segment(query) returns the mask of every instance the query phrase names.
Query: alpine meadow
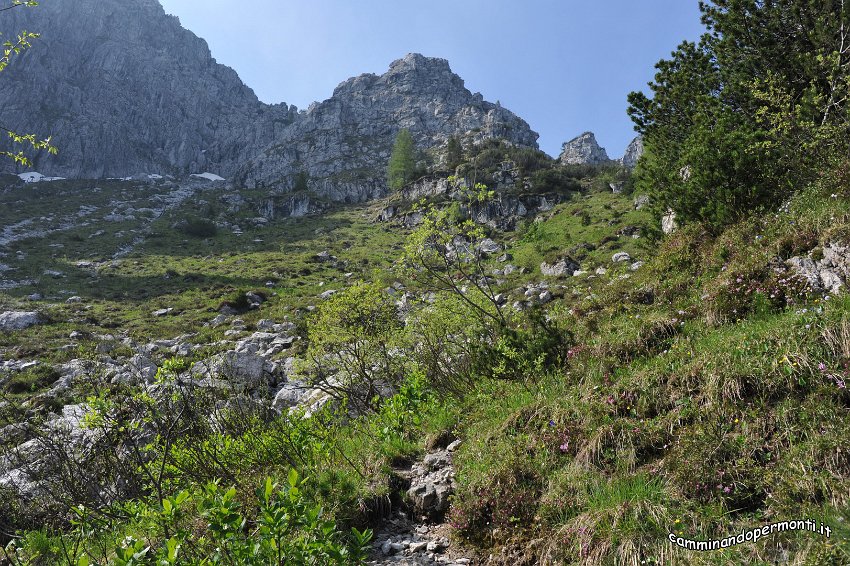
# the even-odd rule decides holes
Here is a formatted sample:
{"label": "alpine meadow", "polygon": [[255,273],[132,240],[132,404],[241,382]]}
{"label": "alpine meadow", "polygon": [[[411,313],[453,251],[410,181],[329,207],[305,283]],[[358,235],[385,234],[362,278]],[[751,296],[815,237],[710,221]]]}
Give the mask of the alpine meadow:
{"label": "alpine meadow", "polygon": [[[584,109],[546,84],[611,91],[636,63],[598,55],[598,74],[554,68],[526,46],[567,11],[588,36],[615,43],[620,0],[605,0],[611,22],[589,16],[592,6],[476,1],[419,23],[411,6],[393,5],[414,47],[429,37],[470,67],[514,86],[501,100],[546,96],[576,125],[556,157],[542,150],[556,117],[538,134],[523,117],[469,89],[447,60],[412,52],[373,72],[349,78],[307,109],[264,101],[212,53],[239,58],[248,44],[257,58],[308,58],[317,79],[331,72],[334,16],[346,27],[365,25],[378,8],[329,0],[254,7],[250,16],[281,25],[279,39],[262,37],[263,21],[242,32],[240,7],[211,1],[204,10],[223,35],[209,44],[182,25],[170,0],[6,0],[0,7],[0,66],[0,290],[0,566],[404,565],[850,565],[850,23],[850,5],[838,0],[652,0],[629,9],[655,12],[674,38],[649,81],[602,114]],[[637,136],[613,158],[582,120],[614,128],[624,116]],[[679,37],[671,5],[698,13],[700,37]],[[304,51],[283,52],[288,17],[303,29]],[[505,47],[527,63],[484,60]],[[551,40],[558,57],[567,57],[569,32]],[[490,45],[475,41],[481,30],[494,36]],[[463,20],[473,3],[481,21]],[[453,24],[476,27],[456,38]],[[329,20],[320,30],[305,13]],[[342,45],[358,58],[362,45]],[[521,79],[534,70],[541,83]]]}

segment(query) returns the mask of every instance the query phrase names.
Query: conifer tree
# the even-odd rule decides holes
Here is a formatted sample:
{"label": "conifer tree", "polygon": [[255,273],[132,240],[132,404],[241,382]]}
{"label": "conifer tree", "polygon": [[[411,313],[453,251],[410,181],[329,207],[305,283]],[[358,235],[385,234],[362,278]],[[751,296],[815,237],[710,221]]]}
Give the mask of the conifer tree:
{"label": "conifer tree", "polygon": [[644,158],[638,167],[636,185],[639,190],[652,193],[658,208],[675,210],[681,221],[698,221],[719,227],[757,208],[775,206],[795,190],[811,182],[832,159],[847,153],[850,130],[848,95],[850,91],[850,0],[712,0],[699,3],[707,32],[698,43],[683,43],[669,58],[658,63],[651,96],[640,93],[629,94],[629,112],[645,144]]}
{"label": "conifer tree", "polygon": [[398,133],[389,162],[387,172],[387,179],[390,189],[395,190],[400,190],[404,185],[413,180],[416,170],[415,145],[411,133],[406,129],[402,129]]}
{"label": "conifer tree", "polygon": [[455,135],[449,138],[447,145],[447,149],[446,166],[448,170],[453,172],[463,161],[463,150],[460,142]]}

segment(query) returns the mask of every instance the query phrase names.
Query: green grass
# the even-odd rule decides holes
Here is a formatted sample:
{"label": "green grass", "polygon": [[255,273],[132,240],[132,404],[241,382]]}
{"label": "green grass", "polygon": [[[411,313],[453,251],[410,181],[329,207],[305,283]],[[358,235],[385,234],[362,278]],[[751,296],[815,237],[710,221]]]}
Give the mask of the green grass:
{"label": "green grass", "polygon": [[[403,430],[392,430],[387,414],[338,426],[309,448],[315,498],[340,522],[364,525],[359,504],[396,493],[396,464],[418,457],[432,439],[449,430],[463,440],[455,460],[459,488],[449,517],[457,540],[487,554],[519,557],[530,563],[603,564],[674,563],[688,564],[773,563],[782,545],[799,564],[850,564],[847,527],[850,523],[850,393],[836,384],[850,362],[850,299],[845,294],[825,299],[804,289],[775,268],[788,258],[850,236],[850,204],[813,190],[796,196],[787,213],[755,215],[716,235],[689,226],[662,240],[649,213],[633,210],[632,196],[610,194],[590,178],[586,190],[513,233],[492,234],[528,273],[506,277],[499,289],[510,293],[522,284],[541,280],[540,264],[570,254],[589,274],[550,282],[556,300],[548,311],[557,327],[571,330],[575,342],[566,359],[514,382],[481,380],[462,398],[430,399]],[[67,246],[59,251],[35,240],[16,243],[28,258],[18,263],[12,249],[0,260],[40,279],[38,286],[13,289],[0,297],[0,307],[22,306],[21,297],[37,289],[51,298],[73,288],[85,301],[74,306],[47,300],[34,304],[51,318],[49,324],[0,337],[3,354],[55,364],[80,355],[80,350],[62,350],[72,329],[94,333],[125,332],[139,341],[190,333],[198,344],[220,341],[228,327],[204,328],[222,301],[249,290],[266,290],[270,298],[260,309],[241,316],[249,326],[263,318],[300,320],[297,312],[318,302],[317,294],[364,279],[391,285],[405,232],[396,226],[372,223],[382,204],[329,208],[323,215],[253,225],[251,205],[228,219],[243,229],[241,237],[224,228],[209,238],[187,237],[174,227],[183,216],[203,215],[212,202],[222,220],[228,195],[212,192],[150,223],[147,239],[129,256],[88,269],[75,267],[77,260],[109,256],[84,234],[101,224],[59,232],[54,238]],[[265,475],[282,475],[290,464],[278,449],[281,438],[275,428],[251,429],[244,437],[209,439],[242,484],[253,485]],[[809,533],[786,533],[720,552],[696,554],[672,548],[666,537],[671,531],[696,539],[719,538],[771,522],[812,517],[825,519],[837,532],[830,541]],[[50,380],[41,369],[15,377],[19,396],[29,395]],[[647,263],[635,272],[610,260],[619,250]],[[340,258],[338,264],[318,262],[314,255],[323,249]],[[640,239],[617,234],[631,225],[640,229]],[[39,276],[47,268],[65,272],[60,280]],[[173,306],[173,316],[152,317],[152,310]],[[59,202],[38,201],[44,215]],[[249,202],[262,194],[242,193]],[[110,198],[128,187],[116,185]],[[492,259],[488,270],[503,265]]]}

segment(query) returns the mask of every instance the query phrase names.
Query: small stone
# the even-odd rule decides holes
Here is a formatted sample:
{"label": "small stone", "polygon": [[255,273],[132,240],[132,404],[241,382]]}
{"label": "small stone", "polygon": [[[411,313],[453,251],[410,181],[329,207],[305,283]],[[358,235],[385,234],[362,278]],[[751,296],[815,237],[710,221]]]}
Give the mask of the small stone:
{"label": "small stone", "polygon": [[612,257],[612,262],[619,263],[631,261],[631,257],[628,253],[624,252],[617,252]]}
{"label": "small stone", "polygon": [[447,547],[442,541],[438,541],[434,540],[436,541],[431,541],[427,544],[426,548],[428,552],[433,552],[438,553],[443,551]]}
{"label": "small stone", "polygon": [[165,309],[160,309],[152,312],[153,317],[162,317],[168,315],[172,313],[174,309],[172,308],[163,308]]}
{"label": "small stone", "polygon": [[411,553],[417,553],[426,550],[428,543],[427,541],[422,541],[420,542],[415,542],[410,544],[409,549]]}
{"label": "small stone", "polygon": [[634,210],[640,210],[649,204],[650,200],[648,195],[640,195],[635,198],[634,203]]}
{"label": "small stone", "polygon": [[479,243],[478,248],[481,253],[485,255],[491,255],[497,253],[501,250],[501,246],[491,239],[490,238],[486,238]]}
{"label": "small stone", "polygon": [[81,297],[77,296],[71,296],[73,297],[69,297],[66,301],[67,304],[81,303],[83,300]]}
{"label": "small stone", "polygon": [[248,300],[252,306],[258,306],[262,304],[265,300],[263,296],[253,292],[249,292],[244,295]]}

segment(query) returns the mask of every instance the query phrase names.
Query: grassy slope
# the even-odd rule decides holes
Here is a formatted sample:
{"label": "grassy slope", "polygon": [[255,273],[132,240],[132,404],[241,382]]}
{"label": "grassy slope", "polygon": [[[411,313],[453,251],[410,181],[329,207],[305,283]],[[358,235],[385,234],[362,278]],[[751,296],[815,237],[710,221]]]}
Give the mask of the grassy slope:
{"label": "grassy slope", "polygon": [[[461,535],[482,548],[501,547],[508,560],[531,564],[546,560],[580,563],[772,563],[781,548],[790,549],[795,562],[814,564],[850,563],[850,453],[850,393],[829,376],[844,378],[850,350],[850,300],[845,296],[823,298],[801,292],[799,283],[765,269],[772,258],[799,254],[846,234],[850,212],[847,201],[809,194],[798,197],[787,214],[764,216],[735,226],[716,238],[689,227],[663,241],[642,270],[606,285],[597,280],[593,294],[564,298],[573,314],[577,340],[573,358],[532,385],[488,384],[466,401],[460,435],[468,440],[461,452],[458,475],[462,487],[452,515]],[[834,530],[831,540],[811,533],[772,536],[760,542],[709,554],[673,550],[666,537],[672,531],[697,540],[720,538],[775,521],[805,518],[826,521]],[[564,234],[564,216],[548,221],[543,230]],[[790,307],[778,302],[783,292],[797,299]],[[767,289],[757,299],[747,287]],[[520,245],[516,257],[528,251]]]}
{"label": "grassy slope", "polygon": [[[191,341],[202,344],[222,339],[226,327],[212,330],[201,326],[213,318],[222,302],[248,290],[261,290],[270,296],[262,311],[248,312],[242,317],[249,325],[262,318],[293,317],[294,310],[318,302],[317,295],[326,289],[339,288],[350,279],[370,278],[374,270],[386,270],[405,235],[400,231],[372,223],[375,213],[369,206],[336,208],[323,215],[273,221],[262,227],[249,222],[258,215],[250,204],[235,214],[226,209],[227,190],[207,190],[149,223],[139,221],[117,224],[101,218],[111,210],[109,203],[117,198],[140,207],[162,188],[123,182],[100,182],[101,191],[93,192],[87,183],[67,182],[23,187],[0,195],[0,210],[7,225],[32,216],[63,216],[67,200],[73,199],[76,206],[87,205],[103,207],[82,224],[47,235],[10,243],[0,260],[16,270],[5,275],[11,280],[31,279],[34,283],[0,292],[0,308],[23,308],[43,311],[52,323],[0,337],[0,348],[6,358],[39,359],[56,364],[79,355],[77,348],[62,350],[74,329],[88,335],[124,333],[141,342],[199,332]],[[209,238],[191,237],[174,227],[182,218],[205,215],[241,227],[243,234],[237,235],[225,227]],[[111,255],[142,233],[146,238],[128,256],[113,260]],[[344,260],[338,264],[317,262],[314,256],[324,249]],[[152,311],[169,307],[174,309],[172,316],[154,317]],[[22,301],[25,296],[37,292],[45,296],[42,301]],[[80,304],[64,304],[71,294],[83,298]],[[96,262],[92,267],[77,267],[79,261]],[[248,200],[260,197],[245,191],[240,194]],[[46,270],[62,272],[61,276],[43,275]],[[18,250],[25,254],[22,260],[15,256]],[[103,229],[106,234],[91,237]]]}
{"label": "grassy slope", "polygon": [[[554,293],[578,340],[569,361],[523,384],[484,383],[466,398],[420,408],[422,419],[401,434],[380,435],[370,426],[339,429],[327,440],[336,446],[316,469],[317,496],[337,517],[358,520],[350,507],[358,500],[391,490],[392,462],[421,453],[428,437],[451,427],[465,440],[456,464],[460,488],[451,516],[460,538],[488,553],[498,548],[506,562],[631,563],[647,561],[718,564],[769,561],[780,543],[802,562],[843,564],[849,561],[846,547],[850,482],[848,394],[827,377],[841,373],[850,353],[850,330],[845,319],[850,302],[840,296],[826,300],[798,295],[797,304],[779,308],[766,297],[754,301],[736,280],[778,286],[765,268],[774,255],[786,258],[847,234],[850,211],[846,200],[801,196],[790,213],[747,221],[716,237],[688,228],[658,244],[617,234],[626,225],[651,231],[652,220],[646,212],[633,210],[631,198],[599,191],[581,195],[551,211],[536,227],[505,235],[516,265],[533,270],[506,283],[506,289],[540,279],[539,263],[569,251],[591,274],[553,283],[565,286]],[[41,289],[48,296],[73,287],[86,303],[49,308],[53,324],[2,338],[4,351],[60,361],[77,353],[53,353],[72,329],[105,332],[121,327],[137,338],[154,339],[199,330],[198,323],[211,319],[219,302],[235,291],[261,287],[273,279],[277,296],[245,318],[249,324],[260,318],[279,319],[314,301],[318,292],[345,285],[344,272],[383,279],[404,235],[396,229],[370,223],[376,211],[360,207],[338,209],[323,217],[281,221],[234,236],[224,232],[209,240],[187,238],[170,227],[191,205],[153,223],[154,238],[116,266],[100,268],[95,285],[69,265],[99,252],[84,249],[86,241],[61,233],[66,248],[58,258],[41,242],[20,242],[35,273],[61,264],[68,278],[43,281]],[[724,536],[774,520],[824,517],[837,532],[830,542],[812,534],[779,535],[729,551],[699,555],[672,550],[665,536],[672,530],[697,538]],[[611,254],[623,250],[648,263],[636,272],[610,262]],[[266,465],[244,469],[245,485],[287,464],[269,459]],[[338,267],[316,263],[311,256],[326,248],[346,264]],[[219,340],[223,329],[202,329],[197,342]],[[179,315],[154,319],[150,310],[173,306]],[[32,289],[19,289],[2,301],[7,306]],[[356,463],[361,473],[346,472],[346,460]],[[603,276],[592,273],[598,265],[609,269]]]}

